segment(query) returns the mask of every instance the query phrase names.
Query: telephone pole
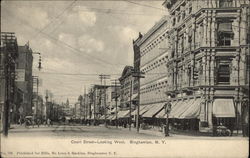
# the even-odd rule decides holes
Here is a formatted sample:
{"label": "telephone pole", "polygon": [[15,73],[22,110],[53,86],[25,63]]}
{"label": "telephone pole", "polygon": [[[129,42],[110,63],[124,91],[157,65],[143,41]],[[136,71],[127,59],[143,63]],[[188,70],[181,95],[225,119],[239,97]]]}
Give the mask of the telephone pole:
{"label": "telephone pole", "polygon": [[131,114],[132,100],[132,88],[133,78],[131,78],[130,85],[130,98],[129,111],[129,129],[131,132]]}
{"label": "telephone pole", "polygon": [[48,90],[46,90],[46,94],[45,99],[46,100],[45,107],[45,122],[47,120],[48,116],[47,117],[47,112],[48,108],[47,110],[48,106]]}
{"label": "telephone pole", "polygon": [[1,32],[1,36],[0,40],[1,45],[0,50],[0,56],[2,56],[3,61],[0,66],[3,67],[3,76],[5,77],[1,78],[0,77],[1,81],[3,79],[3,88],[4,88],[3,92],[4,92],[3,96],[4,100],[3,113],[2,119],[3,127],[3,132],[4,136],[8,137],[8,130],[10,126],[9,117],[11,102],[13,102],[14,98],[14,94],[15,88],[14,90],[15,78],[15,71],[16,67],[15,65],[15,61],[18,55],[18,49],[17,40],[14,33],[10,32]]}
{"label": "telephone pole", "polygon": [[117,91],[117,87],[119,83],[119,81],[120,80],[116,79],[114,80],[113,80],[112,84],[114,84],[115,88],[115,104],[116,112],[115,110],[116,124],[116,128],[118,128],[118,118],[117,114],[118,112],[117,107],[118,109],[117,104],[118,98]]}
{"label": "telephone pole", "polygon": [[135,69],[132,73],[132,76],[137,78],[138,80],[138,88],[139,86],[138,91],[138,99],[137,112],[136,123],[137,133],[139,133],[140,119],[140,78],[145,78],[144,74],[146,73],[136,70]]}
{"label": "telephone pole", "polygon": [[36,84],[36,95],[37,93],[36,98],[36,105],[34,109],[34,118],[36,116],[37,118],[38,112],[38,91],[39,93],[38,89],[39,85],[39,80],[38,76],[32,76],[33,80],[33,87],[34,89],[34,84]]}
{"label": "telephone pole", "polygon": [[99,76],[100,80],[101,78],[101,83],[102,85],[102,80],[104,80],[104,87],[103,85],[104,91],[104,114],[105,120],[104,118],[105,122],[105,127],[107,127],[107,123],[106,108],[106,79],[110,79],[110,75],[106,75],[102,74],[100,75]]}

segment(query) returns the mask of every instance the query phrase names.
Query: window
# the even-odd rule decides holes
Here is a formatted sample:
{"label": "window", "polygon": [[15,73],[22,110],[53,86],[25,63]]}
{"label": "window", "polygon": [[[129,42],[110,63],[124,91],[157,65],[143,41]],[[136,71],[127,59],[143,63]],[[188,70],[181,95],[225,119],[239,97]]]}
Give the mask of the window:
{"label": "window", "polygon": [[192,7],[189,7],[189,14],[193,13],[192,12]]}
{"label": "window", "polygon": [[233,5],[233,0],[220,0],[219,3],[219,7],[232,7]]}
{"label": "window", "polygon": [[187,71],[188,81],[188,86],[190,86],[191,82],[191,67],[189,66]]}
{"label": "window", "polygon": [[179,22],[181,18],[181,16],[180,14],[177,18],[177,22]]}
{"label": "window", "polygon": [[228,63],[219,63],[217,69],[217,84],[229,84],[230,82],[230,64]]}
{"label": "window", "polygon": [[181,53],[185,52],[184,51],[184,34],[181,38]]}
{"label": "window", "polygon": [[173,27],[175,25],[176,21],[175,17],[173,20]]}
{"label": "window", "polygon": [[171,49],[172,47],[171,52],[171,58],[174,58],[175,52],[175,43],[174,39],[171,40],[173,41],[172,44]]}
{"label": "window", "polygon": [[232,22],[219,22],[218,25],[218,34],[217,32],[218,40],[218,46],[230,46],[231,44],[231,40],[235,39],[234,38],[234,34],[232,28]]}
{"label": "window", "polygon": [[250,33],[247,33],[247,44],[250,44]]}
{"label": "window", "polygon": [[248,54],[246,57],[246,84],[249,84],[250,80],[250,77],[249,79],[250,76],[249,77],[250,72],[250,58]]}
{"label": "window", "polygon": [[193,39],[192,34],[192,28],[190,26],[188,34],[188,40],[189,46],[188,46],[191,51],[192,45],[192,37]]}
{"label": "window", "polygon": [[186,13],[187,12],[183,11],[182,18],[183,19],[185,19]]}

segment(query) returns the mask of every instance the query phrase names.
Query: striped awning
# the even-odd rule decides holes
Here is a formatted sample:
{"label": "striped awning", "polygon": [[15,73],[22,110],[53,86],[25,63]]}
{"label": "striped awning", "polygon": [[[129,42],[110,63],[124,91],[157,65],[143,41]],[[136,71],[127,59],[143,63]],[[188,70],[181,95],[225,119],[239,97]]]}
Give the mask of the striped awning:
{"label": "striped awning", "polygon": [[[144,109],[148,106],[146,105],[142,105],[144,106],[140,106],[140,116],[143,111],[144,113]],[[137,115],[137,107],[131,114],[132,116]]]}
{"label": "striped awning", "polygon": [[179,118],[183,119],[187,119],[198,118],[200,114],[200,109],[202,101],[202,99],[200,98],[196,99],[195,99],[193,103],[189,105],[188,109],[181,114]]}
{"label": "striped awning", "polygon": [[213,115],[216,117],[235,117],[235,109],[233,99],[215,99],[213,103]]}
{"label": "striped awning", "polygon": [[[159,118],[166,118],[165,108],[163,106],[163,109],[154,117]],[[173,110],[174,106],[179,102],[175,101],[171,101],[173,102],[170,102],[172,106],[171,107]]]}
{"label": "striped awning", "polygon": [[165,110],[163,109],[154,117],[159,118],[165,118]]}
{"label": "striped awning", "polygon": [[169,118],[180,118],[181,115],[193,104],[195,100],[193,99],[188,99],[190,100],[181,101],[177,102],[177,103],[171,110],[169,116]]}
{"label": "striped awning", "polygon": [[145,112],[142,116],[143,117],[148,118],[152,118],[153,117],[163,109],[164,109],[164,107],[165,103],[158,103],[156,104],[152,104],[152,105],[149,109],[149,110]]}
{"label": "striped awning", "polygon": [[129,110],[124,110],[126,111],[119,111],[118,114],[118,118],[128,118],[129,116]]}
{"label": "striped awning", "polygon": [[138,92],[137,94],[133,94],[131,98],[133,100],[138,100]]}

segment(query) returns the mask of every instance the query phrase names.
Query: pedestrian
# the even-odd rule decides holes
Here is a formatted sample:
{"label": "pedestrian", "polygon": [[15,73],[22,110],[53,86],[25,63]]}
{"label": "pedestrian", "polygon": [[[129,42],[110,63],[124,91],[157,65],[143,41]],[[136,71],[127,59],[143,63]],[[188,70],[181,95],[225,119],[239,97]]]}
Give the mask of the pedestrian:
{"label": "pedestrian", "polygon": [[47,122],[48,128],[50,125],[50,119],[48,117]]}
{"label": "pedestrian", "polygon": [[38,120],[36,121],[37,123],[38,128],[40,124],[40,119],[36,119]]}
{"label": "pedestrian", "polygon": [[34,128],[35,123],[35,119],[33,117],[31,123],[32,121],[32,127]]}

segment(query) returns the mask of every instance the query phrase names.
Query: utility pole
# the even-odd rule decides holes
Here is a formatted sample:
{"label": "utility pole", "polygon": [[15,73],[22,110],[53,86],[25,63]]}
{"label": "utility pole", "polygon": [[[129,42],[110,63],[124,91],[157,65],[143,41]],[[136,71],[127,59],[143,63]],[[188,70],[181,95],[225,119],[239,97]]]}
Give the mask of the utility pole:
{"label": "utility pole", "polygon": [[118,99],[117,92],[117,88],[119,81],[116,79],[111,83],[115,85],[115,104],[116,112],[115,110],[116,122],[116,128],[118,128],[118,115],[117,117],[118,112],[117,107],[118,109],[117,104],[117,100],[118,102],[117,97]]}
{"label": "utility pole", "polygon": [[37,93],[36,98],[36,105],[34,113],[34,118],[36,116],[37,118],[38,112],[37,114],[38,110],[38,91],[39,93],[38,89],[39,85],[39,80],[38,76],[32,76],[33,78],[33,84],[36,83],[36,95]]}
{"label": "utility pole", "polygon": [[129,112],[129,129],[131,132],[131,113],[132,99],[132,88],[133,78],[131,78],[130,85],[130,99]]}
{"label": "utility pole", "polygon": [[99,75],[100,80],[101,78],[101,83],[102,85],[102,80],[104,80],[104,114],[105,120],[104,118],[105,122],[105,127],[107,127],[107,122],[106,107],[106,79],[110,79],[110,75],[106,75],[103,74]]}
{"label": "utility pole", "polygon": [[95,116],[96,112],[96,92],[94,88],[93,91],[93,95],[92,93],[93,97],[93,102],[94,108],[93,106],[94,114],[93,113],[94,120],[94,124],[95,126],[96,118]]}
{"label": "utility pole", "polygon": [[[83,113],[84,119],[84,124],[86,121],[86,116],[87,118],[86,113],[86,95],[87,97],[86,92],[86,88],[84,84],[84,95],[82,100],[83,102],[83,112],[82,111],[81,109],[81,116],[82,114]],[[82,109],[82,107],[80,108]]]}
{"label": "utility pole", "polygon": [[144,74],[146,73],[136,70],[135,69],[132,73],[132,76],[138,78],[138,88],[139,86],[138,91],[138,99],[137,112],[136,123],[137,133],[139,133],[139,128],[140,124],[139,120],[140,122],[140,78],[145,78]]}
{"label": "utility pole", "polygon": [[46,100],[45,107],[45,121],[46,121],[48,116],[47,115],[48,100],[48,90],[46,90],[46,94],[45,99]]}
{"label": "utility pole", "polygon": [[16,60],[18,54],[17,45],[17,40],[14,34],[15,33],[7,32],[1,32],[1,38],[0,36],[1,46],[1,50],[0,55],[4,54],[3,55],[3,64],[4,80],[4,86],[5,90],[4,95],[4,103],[2,120],[3,126],[3,132],[4,136],[8,137],[8,130],[10,126],[9,118],[10,108],[10,102],[13,101],[13,94],[15,81],[15,58]]}
{"label": "utility pole", "polygon": [[8,136],[9,120],[9,112],[10,100],[9,96],[10,92],[9,88],[11,87],[9,87],[10,81],[10,67],[9,58],[10,58],[6,51],[4,52],[5,54],[5,64],[4,68],[5,80],[5,99],[6,97],[5,101],[3,121],[3,128],[4,136]]}

